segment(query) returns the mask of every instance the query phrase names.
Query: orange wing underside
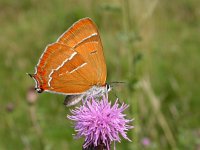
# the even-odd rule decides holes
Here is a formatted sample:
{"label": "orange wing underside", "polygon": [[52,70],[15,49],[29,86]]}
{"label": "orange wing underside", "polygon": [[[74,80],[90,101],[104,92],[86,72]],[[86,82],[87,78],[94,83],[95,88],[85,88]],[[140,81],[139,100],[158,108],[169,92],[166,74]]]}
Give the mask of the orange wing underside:
{"label": "orange wing underside", "polygon": [[95,25],[88,17],[77,22],[68,30],[54,43],[48,46],[41,57],[36,68],[36,72],[33,77],[37,80],[37,88],[48,91],[66,94],[75,94],[82,93],[91,88],[92,86],[97,85],[101,86],[105,85],[106,77],[106,66],[103,53],[102,46],[99,35],[97,29]]}

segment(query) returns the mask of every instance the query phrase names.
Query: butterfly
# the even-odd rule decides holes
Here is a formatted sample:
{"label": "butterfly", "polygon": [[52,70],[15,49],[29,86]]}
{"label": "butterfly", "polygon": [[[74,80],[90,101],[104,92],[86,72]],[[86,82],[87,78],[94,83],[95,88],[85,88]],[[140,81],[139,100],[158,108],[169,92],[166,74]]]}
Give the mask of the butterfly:
{"label": "butterfly", "polygon": [[74,105],[78,102],[85,97],[92,96],[100,96],[107,92],[111,90],[111,86],[106,83],[107,72],[105,60],[103,50],[102,44],[97,27],[93,21],[89,18],[83,18],[76,22],[65,32],[58,38],[56,42],[48,45],[41,56],[38,63],[35,68],[35,74],[29,74],[36,82],[35,89],[38,93],[47,92],[55,93],[60,94],[67,95],[64,104],[68,106]]}

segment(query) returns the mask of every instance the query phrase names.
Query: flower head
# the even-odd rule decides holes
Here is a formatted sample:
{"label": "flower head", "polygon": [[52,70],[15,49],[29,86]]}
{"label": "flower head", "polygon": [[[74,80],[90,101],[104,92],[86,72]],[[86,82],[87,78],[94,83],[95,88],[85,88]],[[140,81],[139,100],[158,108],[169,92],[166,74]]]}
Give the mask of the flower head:
{"label": "flower head", "polygon": [[151,143],[150,139],[148,137],[144,137],[141,141],[142,145],[148,147]]}
{"label": "flower head", "polygon": [[104,96],[101,101],[96,100],[93,97],[85,103],[85,105],[78,107],[75,108],[75,110],[71,110],[72,115],[68,115],[68,118],[74,121],[75,123],[75,131],[77,132],[76,137],[77,138],[85,137],[85,142],[83,146],[83,149],[85,149],[92,146],[96,147],[103,144],[106,149],[108,150],[110,149],[110,145],[112,141],[116,141],[120,142],[121,139],[119,138],[120,133],[122,137],[130,141],[130,140],[127,136],[127,131],[133,127],[129,124],[132,120],[125,119],[126,114],[121,113],[129,106],[123,103],[120,107],[117,99],[113,106],[111,106],[111,102],[108,102],[108,99]]}

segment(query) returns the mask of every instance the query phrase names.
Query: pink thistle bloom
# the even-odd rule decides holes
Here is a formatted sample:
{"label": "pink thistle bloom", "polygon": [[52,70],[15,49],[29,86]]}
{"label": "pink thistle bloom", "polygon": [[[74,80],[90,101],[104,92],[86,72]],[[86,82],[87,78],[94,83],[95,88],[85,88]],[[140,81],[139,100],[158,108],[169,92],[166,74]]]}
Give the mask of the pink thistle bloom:
{"label": "pink thistle bloom", "polygon": [[141,143],[145,146],[149,146],[151,142],[149,138],[148,137],[144,137],[141,142],[143,142]]}
{"label": "pink thistle bloom", "polygon": [[85,141],[83,145],[83,149],[89,149],[92,147],[98,147],[103,145],[104,149],[110,150],[110,148],[111,142],[115,141],[120,142],[121,140],[119,136],[121,134],[122,137],[127,140],[131,141],[127,136],[127,131],[132,128],[134,127],[128,124],[133,120],[124,119],[126,115],[122,113],[124,110],[128,108],[128,105],[127,105],[123,103],[120,107],[117,99],[112,107],[110,102],[108,102],[108,99],[104,96],[101,101],[97,100],[96,101],[93,97],[85,103],[85,105],[78,107],[75,108],[75,110],[71,110],[72,115],[68,115],[67,117],[75,122],[75,130],[77,133],[75,137],[78,138],[85,137]]}

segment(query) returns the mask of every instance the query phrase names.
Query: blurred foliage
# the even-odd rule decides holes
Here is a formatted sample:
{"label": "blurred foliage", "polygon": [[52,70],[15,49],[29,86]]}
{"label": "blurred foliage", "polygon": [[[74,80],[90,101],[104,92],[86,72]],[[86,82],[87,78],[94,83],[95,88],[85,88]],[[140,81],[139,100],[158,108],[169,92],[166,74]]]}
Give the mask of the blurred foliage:
{"label": "blurred foliage", "polygon": [[[131,118],[135,118],[134,124],[135,128],[128,134],[133,142],[123,141],[117,145],[117,149],[145,149],[149,150],[162,149],[200,149],[200,120],[199,102],[200,94],[200,69],[197,68],[200,64],[200,12],[199,8],[200,2],[195,0],[177,0],[173,1],[161,0],[163,1],[155,0],[150,1],[144,0],[112,0],[108,1],[104,0],[51,0],[53,1],[25,0],[16,1],[8,0],[0,0],[0,69],[0,149],[5,150],[13,149],[17,150],[26,149],[24,150],[39,149],[51,150],[58,149],[80,149],[84,140],[74,140],[72,134],[74,133],[71,122],[65,119],[70,110],[62,105],[64,97],[60,95],[55,95],[47,93],[37,95],[29,89],[34,86],[34,81],[27,76],[26,72],[33,73],[38,60],[46,45],[53,42],[71,25],[80,18],[89,17],[93,19],[97,24],[102,38],[108,71],[108,81],[125,81],[127,84],[116,86],[115,91],[118,97],[130,105],[128,115]],[[114,99],[115,92],[111,92],[111,97]]]}

